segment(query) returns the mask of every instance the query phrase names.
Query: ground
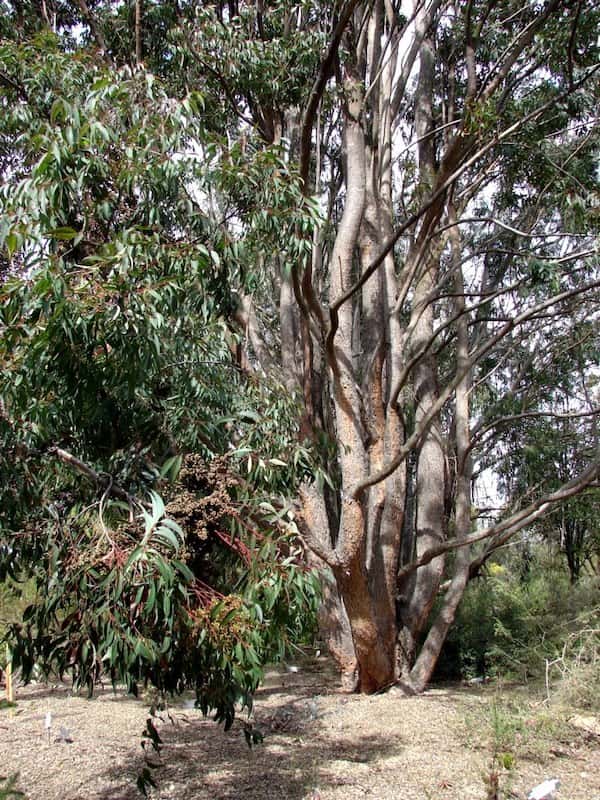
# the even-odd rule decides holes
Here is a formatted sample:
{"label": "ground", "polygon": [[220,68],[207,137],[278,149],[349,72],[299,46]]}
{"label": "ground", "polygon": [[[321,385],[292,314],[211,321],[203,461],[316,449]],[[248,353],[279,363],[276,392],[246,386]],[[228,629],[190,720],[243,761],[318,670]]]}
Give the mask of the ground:
{"label": "ground", "polygon": [[[485,800],[491,798],[525,798],[531,787],[552,776],[562,780],[558,800],[594,800],[600,796],[600,720],[592,715],[550,705],[530,687],[469,686],[453,685],[433,687],[422,696],[405,698],[395,690],[369,697],[339,694],[326,664],[310,662],[293,669],[271,671],[256,699],[253,725],[264,734],[264,742],[249,750],[244,740],[241,720],[227,734],[194,709],[191,697],[177,699],[157,726],[164,741],[162,766],[152,772],[158,785],[148,793],[153,800],[349,800],[366,797],[375,800]],[[104,687],[91,700],[73,694],[66,684],[38,684],[17,689],[17,707],[0,709],[0,775],[19,773],[18,787],[32,800],[137,800],[136,778],[145,764],[140,739],[148,714],[148,697],[137,700]],[[51,729],[44,727],[50,711]]]}

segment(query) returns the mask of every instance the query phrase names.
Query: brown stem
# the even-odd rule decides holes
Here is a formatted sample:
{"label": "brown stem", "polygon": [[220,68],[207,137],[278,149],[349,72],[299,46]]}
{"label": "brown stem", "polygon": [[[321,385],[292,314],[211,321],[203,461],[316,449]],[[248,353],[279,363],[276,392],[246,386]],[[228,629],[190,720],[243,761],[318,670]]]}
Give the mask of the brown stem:
{"label": "brown stem", "polygon": [[77,4],[85,21],[89,26],[93,36],[98,46],[108,58],[108,50],[102,30],[94,14],[90,10],[87,4],[86,0],[77,0]]}
{"label": "brown stem", "polygon": [[123,489],[106,476],[96,472],[93,468],[70,453],[56,446],[51,446],[47,452],[55,457],[64,464],[87,477],[91,482],[101,487],[105,487],[107,492],[132,505],[133,498]]}
{"label": "brown stem", "polygon": [[143,56],[142,51],[142,0],[135,0],[135,51],[136,65],[141,66]]}
{"label": "brown stem", "polygon": [[304,114],[301,127],[300,144],[300,174],[305,191],[308,195],[308,183],[312,130],[316,113],[328,80],[331,75],[336,56],[344,33],[352,15],[361,0],[348,0],[341,10],[340,15],[327,49],[321,61],[317,77],[314,82]]}

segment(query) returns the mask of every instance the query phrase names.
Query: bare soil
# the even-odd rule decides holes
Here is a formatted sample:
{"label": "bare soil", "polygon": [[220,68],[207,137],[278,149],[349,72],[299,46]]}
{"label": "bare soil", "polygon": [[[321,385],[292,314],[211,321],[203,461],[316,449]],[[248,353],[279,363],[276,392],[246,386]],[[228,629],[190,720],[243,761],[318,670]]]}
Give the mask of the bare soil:
{"label": "bare soil", "polygon": [[[271,671],[256,698],[252,724],[264,734],[264,742],[249,750],[242,732],[243,717],[227,733],[196,711],[191,697],[178,698],[156,724],[164,743],[161,759],[163,765],[152,771],[158,787],[148,791],[152,800],[270,800],[351,800],[365,797],[380,800],[485,800],[489,798],[525,798],[529,789],[549,777],[561,779],[560,800],[598,800],[600,796],[600,731],[598,718],[568,709],[547,709],[539,697],[525,688],[444,686],[432,688],[422,696],[406,698],[395,690],[372,696],[342,695],[335,690],[336,681],[326,663],[302,665],[297,672]],[[134,781],[144,766],[144,753],[140,744],[148,713],[148,698],[137,699],[102,687],[93,699],[73,694],[67,684],[39,684],[17,689],[17,707],[0,710],[0,775],[19,773],[18,787],[32,800],[137,800],[140,796]],[[501,789],[493,795],[494,772]],[[44,727],[50,711],[51,729]],[[521,721],[513,731],[516,714]]]}

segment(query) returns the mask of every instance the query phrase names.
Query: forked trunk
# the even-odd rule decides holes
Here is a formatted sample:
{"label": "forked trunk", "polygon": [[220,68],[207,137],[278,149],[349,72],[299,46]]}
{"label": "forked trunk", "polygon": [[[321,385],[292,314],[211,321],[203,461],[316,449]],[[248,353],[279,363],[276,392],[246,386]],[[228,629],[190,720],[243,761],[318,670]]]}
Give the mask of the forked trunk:
{"label": "forked trunk", "polygon": [[[508,357],[538,313],[504,284],[519,250],[510,243],[533,236],[533,218],[520,212],[521,227],[499,221],[498,237],[490,231],[496,223],[484,202],[481,216],[474,198],[494,194],[504,157],[497,147],[550,108],[544,105],[511,124],[506,99],[527,75],[518,64],[543,24],[562,5],[552,2],[522,26],[516,14],[509,17],[516,34],[486,75],[475,51],[487,16],[503,20],[499,4],[446,3],[440,0],[402,4],[349,0],[336,5],[329,41],[303,112],[283,115],[290,152],[299,146],[304,198],[314,192],[326,211],[327,220],[290,273],[283,258],[279,282],[283,380],[304,401],[299,439],[327,443],[323,462],[332,486],[318,496],[315,485],[301,489],[299,523],[309,548],[329,566],[324,576],[321,625],[343,672],[346,688],[372,692],[398,681],[420,692],[431,677],[474,563],[481,563],[526,521],[520,517],[470,563],[468,546],[482,538],[472,535],[471,462],[495,435],[480,408],[482,434],[470,437],[470,396],[502,379],[486,361],[494,356]],[[295,12],[288,19],[288,31],[310,19]],[[251,343],[255,330],[250,312],[244,332]],[[469,225],[471,244],[460,241],[462,226]],[[508,80],[514,68],[519,81]],[[462,32],[455,41],[448,32]]]}

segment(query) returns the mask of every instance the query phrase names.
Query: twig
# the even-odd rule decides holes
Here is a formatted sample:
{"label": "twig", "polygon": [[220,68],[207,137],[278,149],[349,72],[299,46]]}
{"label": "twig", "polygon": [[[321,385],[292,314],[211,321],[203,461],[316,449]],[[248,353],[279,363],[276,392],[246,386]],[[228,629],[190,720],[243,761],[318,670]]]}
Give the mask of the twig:
{"label": "twig", "polygon": [[113,482],[112,477],[96,472],[93,468],[70,453],[57,446],[48,447],[48,453],[54,456],[64,464],[81,473],[97,486],[104,487],[105,494],[109,494],[125,501],[131,506],[134,502],[132,496],[125,490],[117,484]]}

